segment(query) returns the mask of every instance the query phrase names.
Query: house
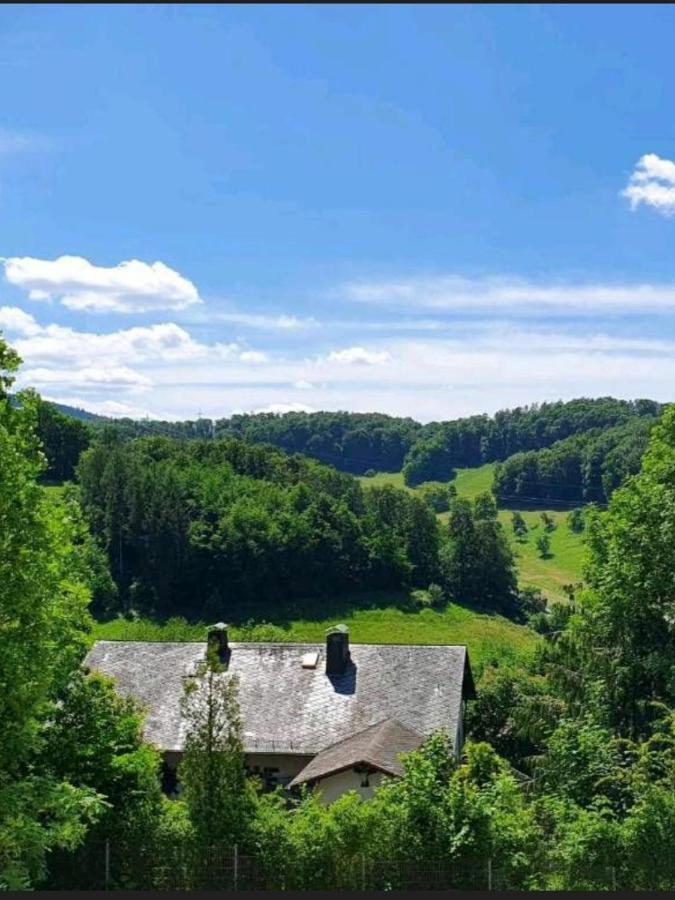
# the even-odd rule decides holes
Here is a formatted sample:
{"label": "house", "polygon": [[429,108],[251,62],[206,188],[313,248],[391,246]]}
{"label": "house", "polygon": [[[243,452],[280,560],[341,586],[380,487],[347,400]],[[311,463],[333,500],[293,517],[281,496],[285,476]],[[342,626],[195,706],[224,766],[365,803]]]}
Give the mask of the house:
{"label": "house", "polygon": [[[367,798],[383,778],[402,774],[400,754],[416,748],[431,733],[442,728],[451,736],[457,755],[462,747],[465,702],[475,696],[467,651],[464,646],[428,645],[350,644],[348,629],[343,624],[329,630],[324,644],[229,642],[227,626],[220,624],[210,629],[208,637],[230,673],[238,676],[244,747],[248,769],[261,775],[268,785],[281,784],[293,788],[305,783],[319,788],[326,803],[352,788]],[[180,704],[185,680],[205,656],[206,643],[97,641],[86,658],[86,666],[114,679],[121,694],[136,698],[146,710],[145,737],[162,751],[168,771],[175,771],[185,740]]]}

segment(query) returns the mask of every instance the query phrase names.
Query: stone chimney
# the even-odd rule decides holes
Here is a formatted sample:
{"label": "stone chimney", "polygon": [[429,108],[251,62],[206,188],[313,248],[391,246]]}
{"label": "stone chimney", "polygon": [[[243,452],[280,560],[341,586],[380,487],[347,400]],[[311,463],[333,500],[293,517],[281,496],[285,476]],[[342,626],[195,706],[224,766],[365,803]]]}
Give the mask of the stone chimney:
{"label": "stone chimney", "polygon": [[226,665],[229,659],[230,653],[228,642],[228,625],[222,622],[220,622],[209,627],[207,635],[208,649],[214,650],[220,663]]}
{"label": "stone chimney", "polygon": [[326,674],[330,676],[344,674],[350,662],[349,639],[349,632],[347,626],[343,624],[339,624],[329,629],[326,633]]}

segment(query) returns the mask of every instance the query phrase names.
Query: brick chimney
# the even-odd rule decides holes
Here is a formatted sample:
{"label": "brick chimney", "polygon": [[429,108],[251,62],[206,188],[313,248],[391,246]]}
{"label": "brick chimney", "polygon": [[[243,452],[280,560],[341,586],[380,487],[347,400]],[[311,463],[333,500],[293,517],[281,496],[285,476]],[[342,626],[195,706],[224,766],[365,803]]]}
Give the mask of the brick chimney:
{"label": "brick chimney", "polygon": [[343,624],[339,624],[329,629],[326,633],[326,674],[330,676],[344,674],[350,662],[349,639],[349,632],[347,626]]}
{"label": "brick chimney", "polygon": [[230,653],[228,642],[228,625],[222,622],[209,626],[207,635],[208,649],[214,650],[220,663],[226,665],[229,659]]}

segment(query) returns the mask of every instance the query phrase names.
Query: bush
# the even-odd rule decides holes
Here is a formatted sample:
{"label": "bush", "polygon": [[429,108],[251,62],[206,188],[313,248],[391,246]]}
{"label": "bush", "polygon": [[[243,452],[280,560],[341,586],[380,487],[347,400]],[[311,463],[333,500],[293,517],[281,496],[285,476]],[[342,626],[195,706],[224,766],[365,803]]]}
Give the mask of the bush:
{"label": "bush", "polygon": [[456,492],[453,485],[454,494],[449,485],[431,482],[423,485],[419,488],[419,492],[424,500],[433,511],[437,513],[446,512],[450,509],[450,504]]}
{"label": "bush", "polygon": [[582,508],[575,508],[567,515],[567,524],[570,531],[577,533],[583,532],[585,527],[584,514]]}
{"label": "bush", "polygon": [[548,534],[543,534],[538,537],[536,541],[536,546],[540,556],[543,559],[550,557],[550,539]]}
{"label": "bush", "polygon": [[436,583],[432,583],[428,586],[427,593],[431,601],[431,605],[435,608],[438,608],[442,606],[445,600],[445,595],[442,587]]}
{"label": "bush", "polygon": [[547,606],[547,601],[541,592],[539,588],[532,586],[525,586],[519,590],[519,607],[524,617],[528,619],[533,616],[545,613]]}
{"label": "bush", "polygon": [[411,591],[410,596],[415,605],[421,609],[433,607],[433,600],[428,590],[422,589],[418,589]]}
{"label": "bush", "polygon": [[551,516],[546,512],[541,512],[541,519],[545,529],[548,532],[555,530],[556,526],[555,522]]}
{"label": "bush", "polygon": [[519,541],[524,540],[527,533],[528,529],[525,519],[519,511],[513,511],[511,518],[512,526],[514,534]]}

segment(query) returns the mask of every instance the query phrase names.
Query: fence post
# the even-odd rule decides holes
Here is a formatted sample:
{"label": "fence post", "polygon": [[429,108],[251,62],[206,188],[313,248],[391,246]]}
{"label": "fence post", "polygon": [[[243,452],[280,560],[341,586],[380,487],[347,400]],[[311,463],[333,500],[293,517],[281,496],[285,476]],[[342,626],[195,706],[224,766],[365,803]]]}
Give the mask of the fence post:
{"label": "fence post", "polygon": [[363,854],[361,854],[361,887],[362,891],[366,891],[366,877],[365,858]]}
{"label": "fence post", "polygon": [[238,890],[238,874],[239,863],[238,844],[235,844],[233,850],[233,888],[235,891]]}
{"label": "fence post", "polygon": [[488,885],[488,891],[492,891],[492,860],[489,856],[487,863]]}
{"label": "fence post", "polygon": [[110,843],[108,839],[106,839],[105,844],[105,856],[104,879],[105,889],[108,889],[109,884],[110,880]]}

